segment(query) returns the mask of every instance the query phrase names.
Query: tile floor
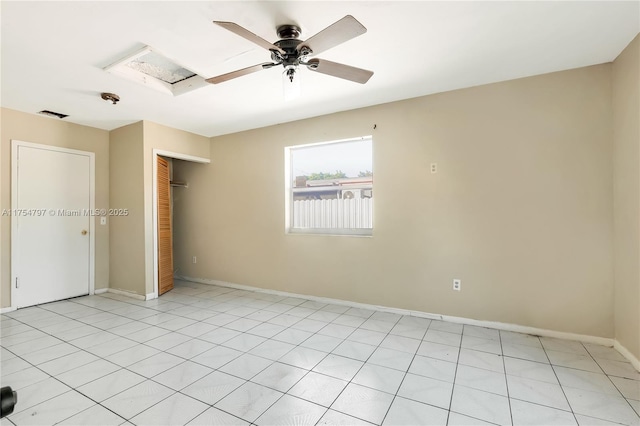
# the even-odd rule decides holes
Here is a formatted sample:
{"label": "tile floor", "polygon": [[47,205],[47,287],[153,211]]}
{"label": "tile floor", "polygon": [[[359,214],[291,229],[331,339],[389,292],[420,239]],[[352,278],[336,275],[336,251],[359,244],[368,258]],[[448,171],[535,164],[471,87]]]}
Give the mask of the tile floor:
{"label": "tile floor", "polygon": [[177,282],[175,289],[155,301],[139,301],[112,294],[89,296],[23,309],[1,316],[1,383],[17,390],[20,398],[15,412],[0,424],[134,425],[299,425],[481,425],[573,425],[640,424],[640,375],[615,349],[571,341],[553,339],[311,301],[186,282]]}

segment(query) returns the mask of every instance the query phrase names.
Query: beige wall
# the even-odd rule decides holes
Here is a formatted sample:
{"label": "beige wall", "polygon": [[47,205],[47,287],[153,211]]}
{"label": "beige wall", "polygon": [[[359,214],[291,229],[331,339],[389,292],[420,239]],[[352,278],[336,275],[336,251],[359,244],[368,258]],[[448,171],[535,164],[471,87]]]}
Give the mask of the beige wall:
{"label": "beige wall", "polygon": [[112,219],[111,243],[112,259],[110,266],[112,280],[110,284],[111,288],[132,292],[144,296],[153,293],[154,265],[154,250],[153,241],[155,230],[153,226],[153,150],[158,149],[178,154],[209,158],[209,138],[146,121],[143,121],[112,131],[110,139],[112,161],[111,174],[112,189],[111,194],[111,208],[129,208],[130,216]]}
{"label": "beige wall", "polygon": [[[109,133],[106,131],[49,118],[2,108],[0,112],[1,127],[0,136],[1,140],[0,169],[0,195],[1,209],[11,209],[11,140],[15,139],[23,141],[86,151],[95,153],[95,204],[96,208],[109,208]],[[109,225],[101,226],[97,220],[95,226],[95,289],[106,288],[109,282]],[[1,257],[0,290],[0,307],[10,307],[10,245],[11,223],[9,217],[1,217],[0,250]]]}
{"label": "beige wall", "polygon": [[111,131],[109,137],[110,169],[110,207],[116,209],[128,209],[130,215],[124,216],[115,216],[108,219],[111,223],[110,236],[110,287],[116,289],[144,295],[145,283],[145,267],[144,222],[145,218],[144,197],[143,146],[143,123],[139,122]]}
{"label": "beige wall", "polygon": [[144,226],[145,236],[144,240],[145,258],[145,286],[140,294],[151,294],[154,290],[153,280],[154,276],[154,236],[155,230],[153,226],[153,164],[155,160],[152,150],[157,149],[177,154],[209,159],[210,147],[210,139],[203,136],[171,128],[144,120],[143,124],[144,132]]}
{"label": "beige wall", "polygon": [[[211,143],[212,165],[197,165],[175,162],[175,178],[190,182],[175,203],[175,262],[181,275],[394,307],[606,337],[613,337],[611,78],[611,64],[606,64],[418,98],[214,138]],[[374,235],[370,238],[288,235],[284,233],[284,146],[356,137],[373,134],[375,187]],[[462,279],[462,292],[451,290],[453,277]],[[429,164],[438,163],[438,174],[430,174]],[[198,256],[198,264],[190,263],[193,255]]]}
{"label": "beige wall", "polygon": [[616,339],[640,360],[640,36],[637,36],[613,63],[613,98],[614,182],[614,224],[615,330]]}

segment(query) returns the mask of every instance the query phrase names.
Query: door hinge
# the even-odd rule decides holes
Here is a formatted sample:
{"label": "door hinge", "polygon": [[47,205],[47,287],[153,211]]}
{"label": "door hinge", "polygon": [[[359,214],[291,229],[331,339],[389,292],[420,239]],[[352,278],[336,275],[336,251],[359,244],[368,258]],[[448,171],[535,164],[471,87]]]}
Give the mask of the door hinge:
{"label": "door hinge", "polygon": [[16,289],[19,288],[19,279],[20,278],[16,277]]}

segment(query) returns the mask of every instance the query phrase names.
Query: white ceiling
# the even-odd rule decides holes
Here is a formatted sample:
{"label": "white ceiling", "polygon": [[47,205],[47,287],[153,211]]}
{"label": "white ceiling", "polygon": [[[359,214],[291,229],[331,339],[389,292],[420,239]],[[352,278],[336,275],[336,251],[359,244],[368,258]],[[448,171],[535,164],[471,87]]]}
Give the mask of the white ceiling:
{"label": "white ceiling", "polygon": [[[31,113],[46,109],[69,114],[67,121],[109,130],[144,119],[207,136],[213,136],[428,94],[613,61],[640,30],[640,1],[510,2],[291,1],[175,2],[13,2],[1,1],[2,106]],[[376,71],[365,86],[302,69],[302,97],[286,103],[283,99],[279,67],[173,97],[103,71],[104,67],[148,44],[206,78],[269,60],[269,52],[211,23],[215,20],[236,22],[271,42],[276,41],[275,27],[293,22],[301,27],[304,40],[349,13],[369,29],[367,33],[323,53],[318,57]],[[118,93],[122,102],[114,106],[98,97],[102,91]]]}

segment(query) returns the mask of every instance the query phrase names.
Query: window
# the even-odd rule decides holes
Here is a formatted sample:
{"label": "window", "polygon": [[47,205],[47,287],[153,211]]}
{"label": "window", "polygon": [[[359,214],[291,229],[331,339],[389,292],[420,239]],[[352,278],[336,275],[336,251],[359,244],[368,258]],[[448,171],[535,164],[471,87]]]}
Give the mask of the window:
{"label": "window", "polygon": [[365,136],[361,138],[305,145],[293,146],[285,148],[286,216],[286,230],[291,233],[310,233],[340,235],[372,235],[373,223],[373,175],[372,136]]}

